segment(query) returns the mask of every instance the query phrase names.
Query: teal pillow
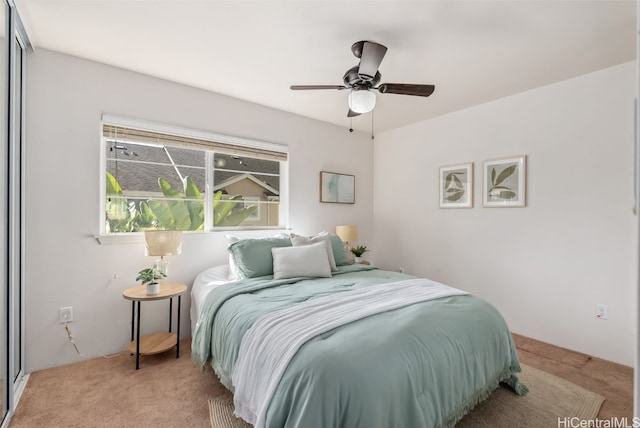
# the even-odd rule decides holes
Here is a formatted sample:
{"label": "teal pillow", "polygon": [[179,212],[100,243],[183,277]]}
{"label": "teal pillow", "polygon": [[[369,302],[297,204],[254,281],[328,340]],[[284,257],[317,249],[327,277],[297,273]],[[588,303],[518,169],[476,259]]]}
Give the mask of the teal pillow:
{"label": "teal pillow", "polygon": [[330,236],[333,255],[335,260],[336,266],[342,266],[351,264],[349,260],[345,250],[344,245],[340,237],[332,233]]}
{"label": "teal pillow", "polygon": [[284,247],[291,246],[291,242],[289,237],[275,238],[244,239],[229,245],[228,250],[235,263],[239,278],[251,278],[273,274],[273,259],[271,249],[275,247]]}

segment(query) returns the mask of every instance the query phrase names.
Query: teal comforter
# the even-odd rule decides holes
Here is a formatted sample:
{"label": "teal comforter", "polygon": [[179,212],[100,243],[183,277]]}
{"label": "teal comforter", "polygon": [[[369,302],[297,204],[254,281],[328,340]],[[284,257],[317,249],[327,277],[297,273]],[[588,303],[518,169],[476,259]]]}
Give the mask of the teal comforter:
{"label": "teal comforter", "polygon": [[[266,427],[334,428],[451,427],[502,382],[509,383],[519,395],[527,392],[514,375],[520,368],[512,337],[501,315],[488,303],[470,294],[423,302],[364,318],[317,336],[303,345],[287,367],[270,404],[266,421]],[[313,298],[377,284],[413,278],[407,275],[356,265],[342,267],[333,278],[280,280],[264,277],[230,283],[215,289],[208,295],[192,339],[192,357],[198,365],[210,363],[224,385],[233,392],[231,378],[243,335],[261,315]]]}

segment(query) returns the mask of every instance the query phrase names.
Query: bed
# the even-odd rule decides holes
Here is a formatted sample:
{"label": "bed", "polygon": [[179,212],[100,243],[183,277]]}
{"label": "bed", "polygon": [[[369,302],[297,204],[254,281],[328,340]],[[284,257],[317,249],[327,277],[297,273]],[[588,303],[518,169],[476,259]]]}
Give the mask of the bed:
{"label": "bed", "polygon": [[[230,264],[207,269],[195,279],[192,290],[192,359],[201,367],[209,363],[224,386],[234,393],[235,414],[257,427],[337,428],[342,427],[451,427],[503,382],[521,395],[528,391],[516,378],[520,368],[512,337],[502,316],[488,303],[463,291],[429,280],[348,262],[341,241],[334,235],[322,234],[324,238],[310,237],[301,245],[292,245],[293,238],[278,237],[234,242],[229,246]],[[244,266],[243,256],[251,259],[250,266]]]}

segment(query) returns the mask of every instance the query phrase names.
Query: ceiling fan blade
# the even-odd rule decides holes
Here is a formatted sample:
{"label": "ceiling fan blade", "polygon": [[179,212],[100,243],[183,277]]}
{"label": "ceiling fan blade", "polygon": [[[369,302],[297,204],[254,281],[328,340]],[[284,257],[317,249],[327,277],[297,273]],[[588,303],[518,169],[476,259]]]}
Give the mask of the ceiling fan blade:
{"label": "ceiling fan blade", "polygon": [[347,117],[352,118],[350,117],[355,117],[360,115],[361,114],[353,111],[354,110],[349,109],[347,116]]}
{"label": "ceiling fan blade", "polygon": [[377,88],[380,93],[385,93],[417,96],[428,97],[433,93],[435,89],[435,85],[413,84],[405,84],[387,83],[383,83]]}
{"label": "ceiling fan blade", "polygon": [[339,90],[347,89],[347,87],[342,85],[293,85],[289,87],[292,90],[324,90],[328,89]]}
{"label": "ceiling fan blade", "polygon": [[380,44],[365,41],[362,50],[358,72],[359,77],[364,80],[370,81],[375,77],[379,67],[386,53],[387,49],[386,47]]}

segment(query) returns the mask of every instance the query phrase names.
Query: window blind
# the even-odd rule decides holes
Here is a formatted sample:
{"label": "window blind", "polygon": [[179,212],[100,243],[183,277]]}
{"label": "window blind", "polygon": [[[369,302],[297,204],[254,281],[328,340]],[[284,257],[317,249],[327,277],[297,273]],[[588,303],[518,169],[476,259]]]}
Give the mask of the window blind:
{"label": "window blind", "polygon": [[118,142],[127,142],[190,148],[202,150],[211,150],[231,155],[242,156],[278,161],[284,161],[288,159],[287,147],[275,144],[204,132],[175,128],[169,128],[159,125],[155,127],[165,128],[161,131],[155,130],[153,125],[148,123],[140,123],[140,127],[114,123],[119,121],[103,116],[102,135],[108,140]]}

